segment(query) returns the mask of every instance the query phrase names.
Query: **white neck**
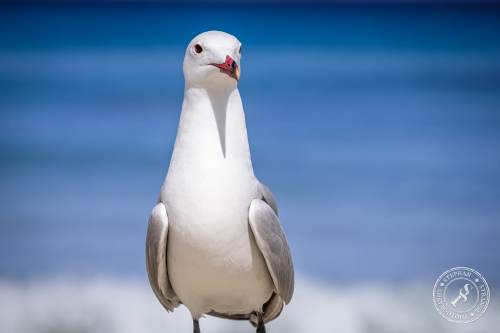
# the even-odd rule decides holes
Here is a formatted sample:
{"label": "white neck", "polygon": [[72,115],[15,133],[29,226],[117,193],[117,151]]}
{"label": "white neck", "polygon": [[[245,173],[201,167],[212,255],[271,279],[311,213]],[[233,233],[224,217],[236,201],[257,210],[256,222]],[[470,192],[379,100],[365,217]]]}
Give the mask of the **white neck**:
{"label": "white neck", "polygon": [[210,174],[227,172],[229,168],[239,168],[243,171],[250,172],[253,176],[253,171],[249,147],[244,113],[239,92],[235,85],[218,87],[207,88],[186,86],[184,93],[184,100],[174,149],[170,166],[169,173],[181,168],[186,172],[186,168],[199,174]]}

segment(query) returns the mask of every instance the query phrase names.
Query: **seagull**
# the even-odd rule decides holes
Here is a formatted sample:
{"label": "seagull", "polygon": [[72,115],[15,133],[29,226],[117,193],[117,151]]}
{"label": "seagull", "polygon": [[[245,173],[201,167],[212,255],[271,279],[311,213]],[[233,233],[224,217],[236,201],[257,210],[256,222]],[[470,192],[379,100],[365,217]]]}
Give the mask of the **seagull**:
{"label": "seagull", "polygon": [[161,188],[158,200],[150,215],[146,239],[146,261],[149,280],[155,295],[169,313],[181,304],[185,305],[192,315],[194,333],[200,333],[199,319],[205,315],[236,320],[249,320],[258,333],[265,333],[265,324],[279,316],[284,306],[291,301],[294,288],[294,270],[289,246],[278,216],[278,207],[272,192],[255,177],[251,159],[243,106],[237,85],[240,77],[241,44],[236,37],[221,31],[208,31],[196,36],[189,44],[186,50],[183,65],[185,84],[183,104],[174,147],[167,175]]}

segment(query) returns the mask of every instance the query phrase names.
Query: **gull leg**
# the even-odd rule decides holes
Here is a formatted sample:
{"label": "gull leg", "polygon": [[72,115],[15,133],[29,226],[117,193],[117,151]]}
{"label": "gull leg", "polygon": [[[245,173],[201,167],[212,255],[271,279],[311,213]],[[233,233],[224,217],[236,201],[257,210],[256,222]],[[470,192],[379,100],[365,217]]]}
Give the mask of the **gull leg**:
{"label": "gull leg", "polygon": [[266,333],[266,331],[262,316],[262,314],[258,314],[258,322],[257,326],[256,333]]}
{"label": "gull leg", "polygon": [[193,318],[193,333],[200,333],[200,328],[198,319]]}

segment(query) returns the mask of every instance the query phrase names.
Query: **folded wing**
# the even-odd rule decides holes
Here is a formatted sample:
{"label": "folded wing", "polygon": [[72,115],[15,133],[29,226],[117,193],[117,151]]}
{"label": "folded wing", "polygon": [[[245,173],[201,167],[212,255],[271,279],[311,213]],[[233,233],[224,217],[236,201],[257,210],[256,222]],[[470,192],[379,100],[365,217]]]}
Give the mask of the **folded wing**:
{"label": "folded wing", "polygon": [[292,260],[287,240],[280,223],[278,217],[273,209],[269,204],[262,200],[258,199],[254,199],[251,203],[249,211],[249,224],[257,245],[265,260],[269,272],[275,287],[275,293],[281,300],[273,298],[269,301],[267,312],[264,308],[264,317],[265,321],[271,320],[278,315],[281,310],[283,303],[288,304],[292,298],[294,287],[294,273]]}
{"label": "folded wing", "polygon": [[179,304],[179,300],[172,288],[168,277],[167,262],[167,247],[168,225],[168,218],[165,205],[160,201],[153,209],[149,221],[146,240],[146,259],[148,275],[151,286],[157,298],[167,311],[173,311]]}

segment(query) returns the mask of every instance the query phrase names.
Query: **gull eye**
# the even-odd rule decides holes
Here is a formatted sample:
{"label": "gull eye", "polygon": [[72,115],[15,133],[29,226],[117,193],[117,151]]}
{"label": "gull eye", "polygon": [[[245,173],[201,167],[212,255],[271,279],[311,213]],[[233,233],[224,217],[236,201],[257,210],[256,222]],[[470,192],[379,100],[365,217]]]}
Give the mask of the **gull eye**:
{"label": "gull eye", "polygon": [[239,51],[238,51],[241,56],[242,50],[242,46],[240,46]]}
{"label": "gull eye", "polygon": [[194,47],[195,52],[198,54],[202,53],[203,51],[203,49],[201,45],[200,44],[196,44]]}

